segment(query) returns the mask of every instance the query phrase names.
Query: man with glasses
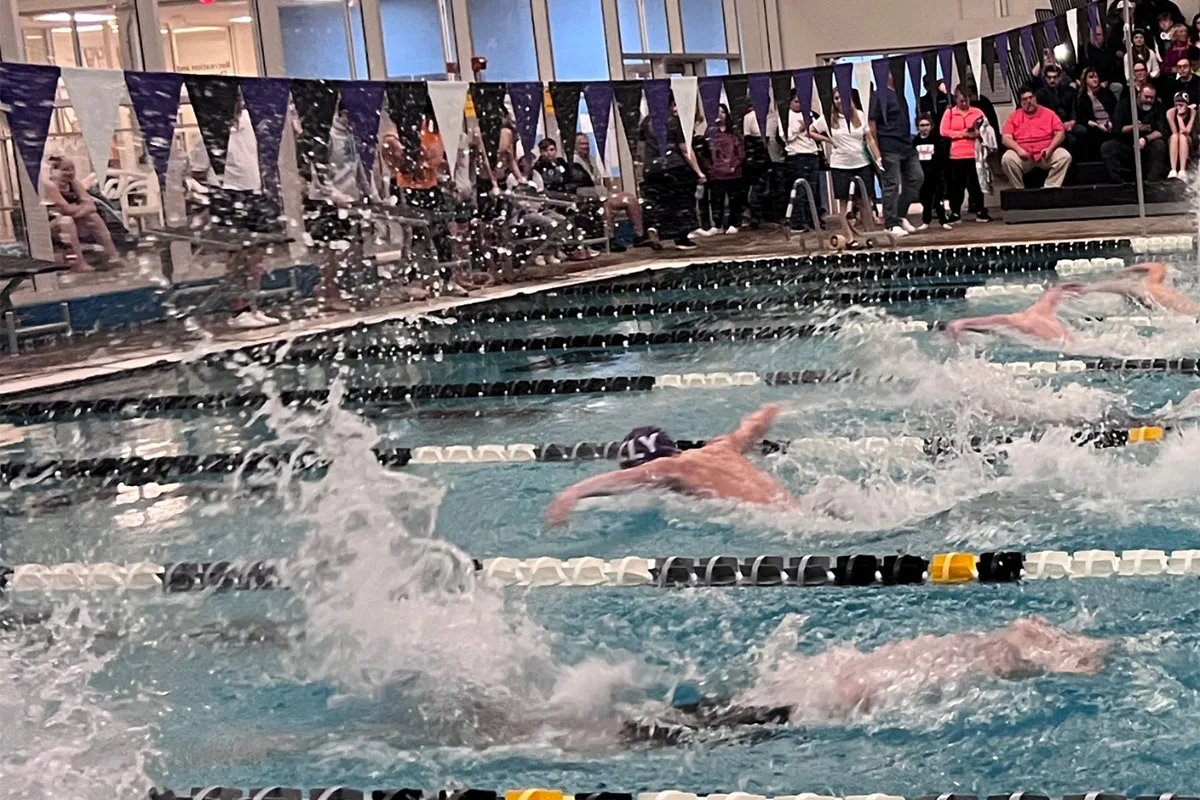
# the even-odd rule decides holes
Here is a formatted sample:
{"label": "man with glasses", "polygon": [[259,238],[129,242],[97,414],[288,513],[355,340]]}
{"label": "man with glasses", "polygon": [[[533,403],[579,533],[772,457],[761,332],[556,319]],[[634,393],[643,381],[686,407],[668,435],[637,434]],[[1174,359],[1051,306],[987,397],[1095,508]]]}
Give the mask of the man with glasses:
{"label": "man with glasses", "polygon": [[1035,170],[1041,170],[1047,173],[1045,184],[1047,188],[1061,187],[1073,158],[1062,146],[1065,140],[1065,128],[1061,119],[1051,110],[1039,105],[1034,89],[1027,85],[1021,88],[1018,95],[1020,107],[1011,114],[1003,126],[1003,143],[1007,149],[1002,158],[1002,168],[1013,188],[1023,188],[1025,175]]}
{"label": "man with glasses", "polygon": [[1115,183],[1126,182],[1126,169],[1131,169],[1134,161],[1134,132],[1136,127],[1137,145],[1142,154],[1142,164],[1144,181],[1164,181],[1168,170],[1168,144],[1165,111],[1157,99],[1157,93],[1152,83],[1142,87],[1138,97],[1137,115],[1135,120],[1126,101],[1118,103],[1114,124],[1114,138],[1102,144],[1101,155],[1111,181]]}

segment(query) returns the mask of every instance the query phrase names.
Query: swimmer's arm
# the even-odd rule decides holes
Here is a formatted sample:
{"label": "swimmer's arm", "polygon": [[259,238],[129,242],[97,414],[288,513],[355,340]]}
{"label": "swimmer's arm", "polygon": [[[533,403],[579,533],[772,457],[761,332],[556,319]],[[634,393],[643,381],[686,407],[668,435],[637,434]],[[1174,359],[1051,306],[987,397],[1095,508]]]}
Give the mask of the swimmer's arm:
{"label": "swimmer's arm", "polygon": [[1100,281],[1082,285],[1079,290],[1081,294],[1108,293],[1138,297],[1142,297],[1144,293],[1140,280],[1114,280]]}
{"label": "swimmer's arm", "polygon": [[647,469],[650,465],[597,475],[575,484],[562,492],[548,507],[545,518],[547,527],[559,527],[567,523],[576,504],[584,498],[630,493],[640,489],[675,485],[675,481],[660,468],[653,471]]}
{"label": "swimmer's arm", "polygon": [[763,439],[776,418],[782,410],[782,404],[772,403],[763,406],[758,410],[748,415],[741,420],[737,429],[730,433],[716,438],[709,443],[710,446],[714,444],[723,444],[732,447],[740,452],[744,452],[758,445]]}

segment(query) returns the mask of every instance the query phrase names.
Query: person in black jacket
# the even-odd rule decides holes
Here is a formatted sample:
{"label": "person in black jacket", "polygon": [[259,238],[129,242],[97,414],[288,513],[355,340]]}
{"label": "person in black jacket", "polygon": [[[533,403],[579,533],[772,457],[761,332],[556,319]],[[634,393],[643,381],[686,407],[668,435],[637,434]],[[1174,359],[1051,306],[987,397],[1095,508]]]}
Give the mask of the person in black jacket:
{"label": "person in black jacket", "polygon": [[1133,163],[1134,155],[1132,139],[1135,128],[1138,134],[1138,145],[1141,149],[1144,180],[1159,181],[1165,179],[1168,169],[1168,132],[1164,109],[1157,99],[1157,92],[1152,84],[1146,84],[1141,90],[1138,100],[1137,119],[1133,120],[1128,106],[1122,102],[1117,105],[1114,123],[1115,136],[1101,146],[1101,154],[1111,181],[1115,183],[1125,182],[1125,169]]}
{"label": "person in black jacket", "polygon": [[1191,61],[1184,57],[1178,59],[1176,64],[1164,64],[1157,86],[1158,95],[1164,102],[1173,98],[1177,93],[1182,92],[1186,93],[1193,104],[1200,98],[1200,77],[1193,73]]}
{"label": "person in black jacket", "polygon": [[1062,80],[1063,74],[1061,67],[1056,62],[1046,66],[1042,72],[1041,85],[1036,94],[1039,104],[1049,108],[1057,114],[1069,132],[1072,128],[1075,120],[1077,96],[1076,90]]}
{"label": "person in black jacket", "polygon": [[939,224],[945,229],[950,229],[944,202],[943,178],[947,170],[946,166],[949,158],[948,144],[940,135],[938,129],[927,114],[922,113],[918,119],[918,132],[912,142],[924,175],[919,197],[922,207],[922,224],[918,230],[927,229],[936,213]]}
{"label": "person in black jacket", "polygon": [[1077,162],[1099,160],[1102,146],[1112,137],[1114,118],[1118,101],[1112,91],[1103,85],[1096,69],[1088,67],[1081,74],[1080,89],[1076,105],[1074,135],[1076,152],[1072,154]]}

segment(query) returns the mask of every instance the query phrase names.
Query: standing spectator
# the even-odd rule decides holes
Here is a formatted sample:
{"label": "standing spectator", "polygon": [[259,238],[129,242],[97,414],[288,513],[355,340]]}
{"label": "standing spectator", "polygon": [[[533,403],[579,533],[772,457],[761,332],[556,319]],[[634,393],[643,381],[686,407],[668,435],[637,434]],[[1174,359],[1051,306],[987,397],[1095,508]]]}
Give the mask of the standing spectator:
{"label": "standing spectator", "polygon": [[1150,78],[1157,78],[1160,72],[1161,64],[1157,52],[1146,43],[1146,31],[1140,28],[1132,33],[1132,46],[1130,52],[1133,64],[1145,64]]}
{"label": "standing spectator", "polygon": [[883,199],[885,226],[894,236],[902,236],[917,229],[907,219],[908,209],[919,196],[924,177],[916,152],[912,145],[909,112],[906,102],[895,89],[894,77],[889,73],[886,88],[875,92],[871,98],[869,120],[871,135],[868,143],[874,148],[872,152],[877,162],[883,166]]}
{"label": "standing spectator", "polygon": [[1169,150],[1170,168],[1168,178],[1188,179],[1186,175],[1196,114],[1195,108],[1190,105],[1190,98],[1184,91],[1175,94],[1173,107],[1167,111],[1167,121],[1170,133]]}
{"label": "standing spectator", "polygon": [[671,238],[678,249],[693,249],[697,246],[688,234],[697,227],[695,193],[698,182],[702,183],[706,180],[684,135],[673,96],[669,103],[666,140],[661,146],[649,115],[641,123],[639,137],[643,146],[644,179],[642,193],[660,236]]}
{"label": "standing spectator", "polygon": [[941,138],[928,115],[922,113],[917,122],[918,133],[912,142],[923,172],[923,180],[919,197],[923,209],[922,216],[922,223],[917,230],[926,230],[931,223],[935,212],[941,226],[947,230],[951,228],[946,214],[942,189],[946,161],[939,146]]}
{"label": "standing spectator", "polygon": [[1024,188],[1024,175],[1036,169],[1047,171],[1045,187],[1061,187],[1073,158],[1062,146],[1065,139],[1065,129],[1061,120],[1051,110],[1039,106],[1034,89],[1028,85],[1021,88],[1018,95],[1020,107],[1009,116],[1002,129],[1004,145],[1008,148],[1001,159],[1001,165],[1013,188]]}
{"label": "standing spectator", "polygon": [[941,120],[947,108],[951,107],[952,103],[945,81],[935,80],[930,75],[926,80],[926,91],[920,98],[918,102],[918,114],[926,114],[933,120]]}
{"label": "standing spectator", "polygon": [[810,129],[810,135],[817,141],[830,144],[833,150],[828,157],[835,199],[843,203],[849,203],[856,176],[861,178],[869,193],[867,197],[859,197],[859,204],[865,203],[869,213],[873,215],[875,172],[867,155],[866,138],[869,132],[861,113],[860,102],[856,91],[853,96],[852,108],[853,114],[850,119],[843,119],[842,105],[840,93],[835,90],[832,104],[827,117],[815,120]]}
{"label": "standing spectator", "polygon": [[941,136],[950,142],[948,175],[950,212],[949,223],[961,220],[961,208],[965,192],[969,197],[969,209],[975,216],[977,222],[990,222],[976,171],[975,152],[975,142],[980,136],[979,131],[986,119],[982,111],[971,106],[963,86],[958,86],[955,91],[955,104],[946,110],[940,126]]}
{"label": "standing spectator", "polygon": [[1140,91],[1136,120],[1131,117],[1131,111],[1126,103],[1118,103],[1114,124],[1116,135],[1102,146],[1102,156],[1111,181],[1115,183],[1124,183],[1124,170],[1134,161],[1134,150],[1131,142],[1136,126],[1137,134],[1137,147],[1141,150],[1144,179],[1150,181],[1163,180],[1168,170],[1168,132],[1164,110],[1156,98],[1156,88],[1148,84]]}
{"label": "standing spectator", "polygon": [[614,214],[619,211],[626,214],[634,230],[634,247],[648,247],[654,250],[662,250],[661,244],[646,235],[641,207],[636,197],[626,192],[612,191],[606,182],[602,168],[592,154],[590,141],[586,133],[580,132],[575,136],[574,157],[569,168],[569,185],[578,195],[597,197],[602,201],[607,234],[610,238],[610,251],[616,253],[624,252],[625,248],[614,236]]}
{"label": "standing spectator", "polygon": [[[820,188],[818,183],[820,162],[818,144],[809,134],[809,128],[794,88],[790,96],[785,143],[785,180],[784,191],[790,197],[797,180],[804,178],[812,188],[817,205],[820,206]],[[797,194],[789,224],[792,229],[803,232],[820,228],[821,221],[811,219],[811,211],[807,202]]]}
{"label": "standing spectator", "polygon": [[706,179],[696,192],[699,224],[697,230],[693,231],[693,236],[709,237],[720,233],[713,216],[719,216],[721,212],[714,212],[711,187],[713,166],[713,154],[705,135],[695,134],[691,142],[692,151],[700,168]]}
{"label": "standing spectator", "polygon": [[1193,104],[1200,100],[1200,77],[1193,73],[1191,60],[1185,56],[1180,58],[1175,62],[1166,65],[1172,72],[1164,72],[1157,87],[1160,98],[1173,97],[1180,92],[1186,93]]}
{"label": "standing spectator", "polygon": [[761,130],[754,109],[750,104],[743,119],[743,129],[747,155],[744,173],[749,190],[748,204],[752,229],[757,228],[762,221],[774,222],[779,220],[786,205],[786,199],[781,189],[783,171],[785,166],[785,151],[779,131],[779,121],[776,113],[768,114],[765,136]]}
{"label": "standing spectator", "polygon": [[746,189],[743,172],[746,156],[745,142],[730,118],[729,108],[721,103],[712,137],[713,168],[709,185],[711,211],[715,227],[729,234],[737,233],[742,223],[746,199]]}
{"label": "standing spectator", "polygon": [[1081,85],[1076,108],[1075,136],[1077,155],[1081,161],[1093,161],[1099,159],[1102,145],[1112,136],[1113,120],[1118,100],[1112,91],[1101,84],[1101,79],[1096,69],[1087,66],[1081,77]]}
{"label": "standing spectator", "polygon": [[1053,111],[1070,131],[1074,124],[1077,100],[1077,91],[1062,80],[1063,71],[1058,64],[1048,64],[1043,71],[1043,84],[1036,94],[1039,104]]}

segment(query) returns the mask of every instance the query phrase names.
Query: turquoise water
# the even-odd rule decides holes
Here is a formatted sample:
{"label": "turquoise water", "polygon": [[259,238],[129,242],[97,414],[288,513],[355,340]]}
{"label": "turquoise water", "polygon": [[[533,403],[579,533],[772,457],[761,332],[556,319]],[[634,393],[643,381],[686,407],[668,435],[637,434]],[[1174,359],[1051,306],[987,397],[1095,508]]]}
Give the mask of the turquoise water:
{"label": "turquoise water", "polygon": [[[1081,321],[1070,354],[984,338],[958,349],[937,332],[870,331],[765,343],[684,344],[585,354],[516,353],[247,368],[197,364],[71,392],[71,396],[131,396],[244,389],[299,388],[721,371],[855,368],[892,382],[450,401],[374,412],[192,412],[154,419],[87,419],[31,425],[8,460],[202,453],[304,444],[335,459],[324,479],[195,479],[147,491],[83,482],[12,488],[0,505],[0,563],[285,558],[296,590],[271,594],[20,598],[4,608],[8,687],[0,696],[1,740],[12,753],[57,752],[62,757],[34,765],[18,754],[0,762],[16,796],[35,796],[47,784],[91,797],[94,787],[320,785],[508,788],[543,785],[569,789],[865,793],[1066,791],[1187,792],[1198,779],[1192,761],[1200,731],[1194,579],[1105,579],[980,586],[855,589],[569,589],[448,591],[423,536],[448,543],[472,557],[940,552],[947,550],[1199,548],[1200,480],[1187,400],[1196,378],[1096,373],[1022,381],[992,367],[994,362],[1106,355],[1196,356],[1200,326],[1132,328]],[[872,709],[765,731],[713,733],[679,747],[629,746],[612,733],[629,717],[657,713],[677,681],[715,697],[731,697],[759,680],[754,654],[792,628],[797,652],[811,656],[845,644],[864,650],[916,636],[994,629],[1029,614],[1114,644],[1098,675],[1045,675],[1016,680],[965,676],[888,694]],[[636,425],[660,424],[678,438],[711,438],[766,401],[786,404],[771,438],[1014,434],[1003,454],[966,452],[943,459],[808,449],[762,460],[797,495],[819,490],[834,513],[771,514],[647,495],[591,501],[565,530],[545,530],[540,515],[559,489],[608,467],[602,463],[378,468],[368,447],[615,440]],[[787,314],[706,312],[633,319],[476,323],[443,337],[545,336],[597,331],[881,320],[880,311],[827,308]],[[1103,451],[1073,446],[1065,435],[1085,421],[1167,420],[1177,427],[1164,443]],[[886,314],[930,320],[1019,308],[1022,298],[891,305]],[[679,292],[686,299],[769,296],[764,289]],[[628,302],[627,296],[549,298],[556,307]],[[402,335],[394,330],[355,333],[355,346]],[[520,298],[498,310],[520,311],[542,301]]]}

